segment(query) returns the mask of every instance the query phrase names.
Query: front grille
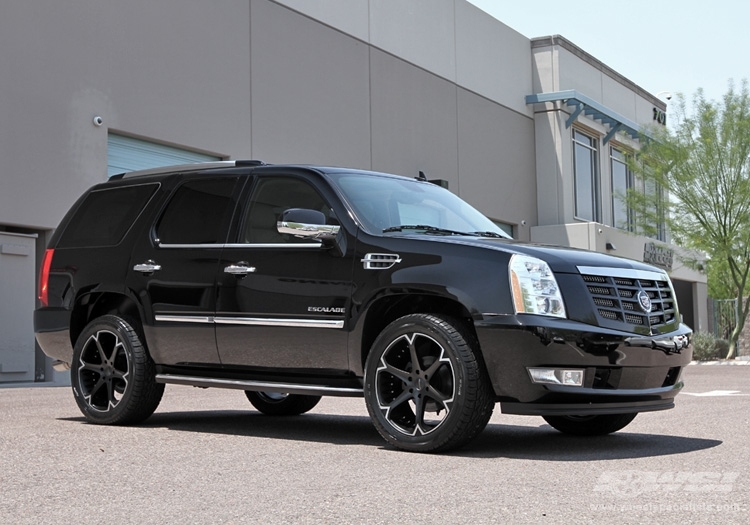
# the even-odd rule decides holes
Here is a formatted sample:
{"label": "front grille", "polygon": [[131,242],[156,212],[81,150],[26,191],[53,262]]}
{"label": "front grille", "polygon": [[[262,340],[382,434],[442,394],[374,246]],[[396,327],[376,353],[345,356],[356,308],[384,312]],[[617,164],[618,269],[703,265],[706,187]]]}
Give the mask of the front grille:
{"label": "front grille", "polygon": [[[674,322],[676,313],[676,304],[671,287],[667,280],[648,280],[634,277],[630,278],[619,275],[616,277],[584,274],[582,276],[600,319],[606,321],[617,321],[636,327],[657,327]],[[645,312],[638,301],[638,294],[642,291],[647,294],[651,302],[651,312]],[[612,274],[622,272],[613,270]]]}

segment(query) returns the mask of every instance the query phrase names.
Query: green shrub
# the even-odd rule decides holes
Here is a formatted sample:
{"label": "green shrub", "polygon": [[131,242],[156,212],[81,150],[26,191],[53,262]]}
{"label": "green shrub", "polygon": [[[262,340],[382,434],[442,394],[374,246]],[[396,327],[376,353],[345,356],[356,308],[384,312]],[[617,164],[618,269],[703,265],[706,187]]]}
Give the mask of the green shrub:
{"label": "green shrub", "polygon": [[729,341],[726,339],[716,339],[716,346],[718,358],[724,358],[728,354],[729,348]]}
{"label": "green shrub", "polygon": [[693,335],[692,343],[693,345],[693,358],[698,361],[705,361],[717,359],[721,357],[720,341],[726,342],[728,350],[728,343],[724,340],[717,340],[713,334],[705,332],[698,332]]}

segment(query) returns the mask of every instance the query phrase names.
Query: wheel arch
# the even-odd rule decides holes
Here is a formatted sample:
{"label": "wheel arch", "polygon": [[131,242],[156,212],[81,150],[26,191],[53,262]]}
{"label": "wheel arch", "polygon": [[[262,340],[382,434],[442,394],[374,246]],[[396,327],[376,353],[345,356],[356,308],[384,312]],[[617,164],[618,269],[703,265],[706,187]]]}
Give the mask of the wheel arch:
{"label": "wheel arch", "polygon": [[133,298],[122,292],[110,291],[87,291],[80,294],[76,300],[72,311],[70,323],[70,333],[71,345],[75,346],[76,341],[85,328],[93,319],[106,315],[116,315],[129,318],[137,322],[137,326],[133,327],[141,338],[145,342],[142,326],[142,320],[141,309],[139,305]]}
{"label": "wheel arch", "polygon": [[365,361],[374,341],[383,329],[395,320],[406,315],[421,313],[447,316],[462,322],[469,332],[478,347],[478,342],[472,316],[468,308],[460,302],[450,298],[422,292],[402,293],[384,296],[376,300],[369,306],[362,322],[358,364],[361,368],[356,372],[363,373]]}

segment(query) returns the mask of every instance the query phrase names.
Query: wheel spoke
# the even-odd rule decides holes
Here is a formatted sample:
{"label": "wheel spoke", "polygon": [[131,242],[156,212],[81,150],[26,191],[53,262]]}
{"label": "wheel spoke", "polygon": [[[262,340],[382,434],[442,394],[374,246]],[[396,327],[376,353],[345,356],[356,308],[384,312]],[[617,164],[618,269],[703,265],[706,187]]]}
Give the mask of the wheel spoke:
{"label": "wheel spoke", "polygon": [[97,364],[90,363],[85,361],[81,361],[83,365],[78,369],[81,370],[85,370],[93,372],[97,374],[101,374],[101,366]]}
{"label": "wheel spoke", "polygon": [[105,363],[107,359],[106,353],[102,347],[100,340],[99,342],[99,337],[101,333],[102,332],[97,332],[97,334],[92,338],[96,346],[99,356],[101,363]]}
{"label": "wheel spoke", "polygon": [[412,372],[419,371],[421,367],[416,349],[415,341],[418,334],[414,333],[416,334],[412,334],[411,338],[407,338],[410,355],[411,360]]}
{"label": "wheel spoke", "polygon": [[449,402],[452,402],[453,394],[446,395],[431,387],[425,394],[425,395],[438,403],[447,410],[449,409]]}
{"label": "wheel spoke", "polygon": [[415,434],[418,432],[424,435],[433,429],[425,425],[425,404],[424,399],[421,395],[414,400],[415,402],[414,413],[415,411]]}
{"label": "wheel spoke", "polygon": [[380,408],[386,411],[386,417],[388,417],[388,413],[392,410],[398,407],[412,398],[412,394],[408,390],[404,390],[398,397],[389,403],[385,405],[380,404]]}
{"label": "wheel spoke", "polygon": [[441,355],[439,359],[438,359],[425,371],[425,375],[430,378],[431,378],[440,367],[447,364],[450,367],[450,360],[444,357],[444,353],[445,352],[441,351]]}
{"label": "wheel spoke", "polygon": [[378,372],[386,372],[407,384],[409,378],[409,372],[395,367],[391,365],[383,360],[381,360],[383,366],[378,369]]}
{"label": "wheel spoke", "polygon": [[100,374],[100,376],[95,384],[90,389],[87,395],[87,397],[91,400],[99,391],[105,384],[105,379]]}
{"label": "wheel spoke", "polygon": [[108,399],[108,409],[113,408],[118,404],[119,400],[117,396],[117,392],[115,386],[114,381],[111,380],[107,381]]}

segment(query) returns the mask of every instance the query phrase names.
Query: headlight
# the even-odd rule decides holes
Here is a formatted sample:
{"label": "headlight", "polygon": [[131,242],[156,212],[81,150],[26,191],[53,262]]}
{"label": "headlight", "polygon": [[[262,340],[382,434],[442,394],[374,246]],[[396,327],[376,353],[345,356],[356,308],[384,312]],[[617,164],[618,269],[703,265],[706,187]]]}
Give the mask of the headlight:
{"label": "headlight", "polygon": [[516,254],[512,256],[509,265],[510,282],[513,296],[514,306],[516,313],[525,313],[566,318],[566,313],[562,297],[557,283],[553,273],[545,261],[529,256]]}

